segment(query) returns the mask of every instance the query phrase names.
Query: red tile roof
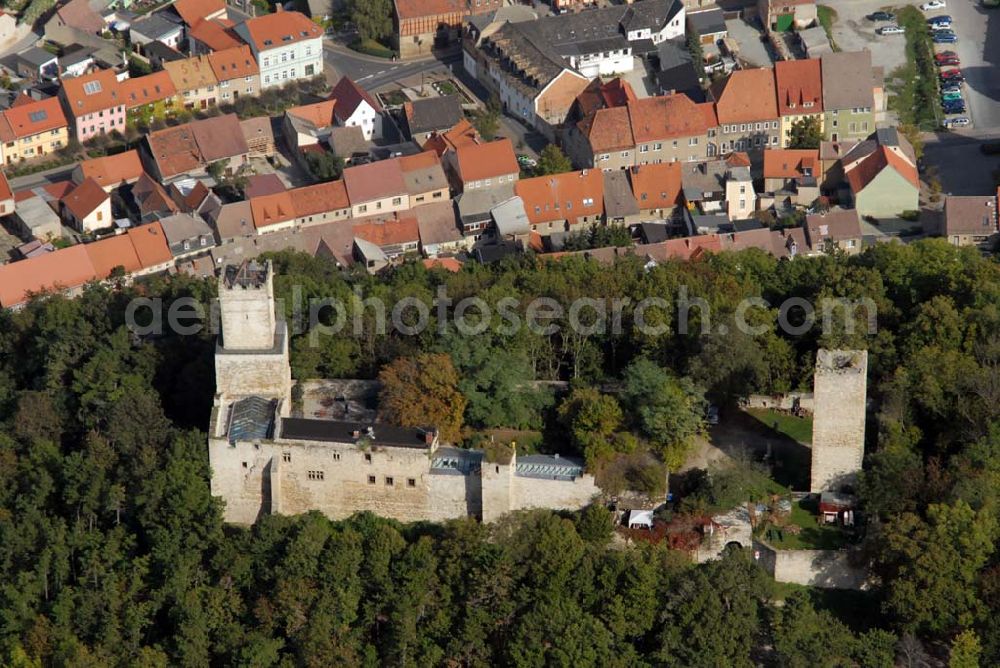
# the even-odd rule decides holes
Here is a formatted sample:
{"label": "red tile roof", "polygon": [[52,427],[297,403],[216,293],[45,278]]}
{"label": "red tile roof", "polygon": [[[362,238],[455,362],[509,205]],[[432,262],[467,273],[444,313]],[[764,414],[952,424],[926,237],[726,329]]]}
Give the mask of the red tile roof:
{"label": "red tile roof", "polygon": [[1,113],[6,123],[0,124],[0,140],[9,142],[58,129],[67,127],[67,121],[58,98],[52,97],[37,101],[22,93],[16,100],[15,104],[9,109]]}
{"label": "red tile roof", "polygon": [[629,118],[633,135],[637,144],[668,138],[698,136],[706,133],[707,129],[716,125],[711,103],[696,104],[686,94],[671,94],[673,95],[650,97],[628,103]]}
{"label": "red tile roof", "polygon": [[292,107],[286,110],[286,114],[302,119],[309,122],[318,129],[329,127],[335,124],[335,120],[334,113],[337,102],[334,100],[326,100],[316,103]]}
{"label": "red tile roof", "polygon": [[131,239],[126,235],[119,235],[110,237],[85,245],[89,257],[95,273],[96,277],[102,279],[107,278],[116,267],[121,266],[129,273],[139,270],[142,266]]}
{"label": "red tile roof", "polygon": [[255,197],[250,200],[254,224],[257,229],[265,231],[266,227],[286,222],[295,219],[296,215],[295,205],[290,190],[270,195]]}
{"label": "red tile roof", "polygon": [[599,109],[579,122],[578,129],[587,137],[592,151],[596,153],[613,151],[633,148],[636,142],[633,135],[629,109],[625,107]]}
{"label": "red tile roof", "polygon": [[13,193],[6,175],[0,170],[0,202],[13,199]]}
{"label": "red tile roof", "polygon": [[522,198],[527,216],[531,225],[565,219],[572,225],[582,216],[594,217],[603,214],[603,189],[604,179],[602,170],[584,170],[582,171],[524,179],[515,183],[515,193]]}
{"label": "red tile roof", "polygon": [[359,105],[363,101],[369,105],[378,113],[382,113],[382,107],[373,96],[348,77],[343,76],[334,87],[328,99],[337,101],[338,105],[336,112],[338,119],[345,121],[353,114]]}
{"label": "red tile roof", "polygon": [[453,273],[461,271],[464,263],[453,257],[443,257],[439,258],[428,258],[423,260],[422,263],[425,268],[433,270],[433,269],[440,268]]}
{"label": "red tile roof", "polygon": [[910,164],[891,150],[883,146],[879,146],[878,148],[848,171],[846,176],[852,192],[856,194],[869,185],[871,181],[887,167],[891,167],[916,188],[919,189],[919,177],[916,167]]}
{"label": "red tile roof", "polygon": [[723,82],[713,88],[716,96],[716,111],[719,122],[724,124],[777,119],[778,115],[775,84],[773,71],[768,68],[758,68],[733,71]]}
{"label": "red tile roof", "polygon": [[127,231],[127,235],[133,243],[136,253],[142,265],[145,269],[172,262],[173,257],[162,228],[159,222],[149,224],[131,228]]}
{"label": "red tile roof", "polygon": [[71,115],[75,118],[84,115],[124,105],[124,98],[120,91],[120,85],[113,70],[106,69],[96,71],[87,75],[62,79],[62,90],[68,103]]}
{"label": "red tile roof", "polygon": [[403,194],[407,192],[399,159],[389,159],[358,166],[351,167],[344,170],[343,177],[351,204],[354,205]]}
{"label": "red tile roof", "polygon": [[775,63],[774,70],[778,109],[781,116],[818,113],[823,111],[822,98],[821,61],[817,59],[781,61]]}
{"label": "red tile roof", "polygon": [[127,79],[120,84],[121,95],[128,110],[144,105],[166,100],[175,96],[177,91],[167,71],[159,71],[148,75]]}
{"label": "red tile roof", "polygon": [[224,0],[176,0],[172,6],[173,8],[188,26],[195,26],[204,19],[216,15],[225,15],[226,7]]}
{"label": "red tile roof", "polygon": [[321,37],[323,33],[322,29],[302,13],[293,11],[281,11],[249,19],[244,24],[252,42],[256,45],[258,52],[276,48],[281,48],[306,39],[312,39]]}
{"label": "red tile roof", "polygon": [[510,138],[504,138],[496,141],[479,144],[467,144],[458,148],[455,153],[456,163],[459,177],[464,182],[476,181],[508,174],[518,174],[520,170]]}
{"label": "red tile roof", "polygon": [[803,170],[807,168],[811,171],[813,176],[817,175],[819,163],[819,149],[770,149],[764,151],[763,170],[764,179],[773,178],[795,179],[803,176]]}
{"label": "red tile roof", "polygon": [[[95,179],[88,177],[75,188],[62,198],[62,203],[77,219],[82,220],[111,197]],[[109,225],[112,221],[107,221]]]}
{"label": "red tile roof", "polygon": [[243,45],[232,48],[217,50],[207,56],[215,76],[220,82],[259,74],[259,69],[256,61],[249,46]]}
{"label": "red tile roof", "polygon": [[419,228],[417,219],[413,217],[407,217],[401,219],[371,220],[353,224],[352,229],[354,236],[363,239],[380,247],[409,243],[419,242]]}
{"label": "red tile roof", "polygon": [[119,154],[86,160],[79,163],[82,173],[83,179],[91,178],[104,188],[117,187],[123,183],[131,183],[138,180],[144,174],[138,151],[133,149]]}
{"label": "red tile roof", "polygon": [[629,170],[629,177],[634,195],[640,210],[672,208],[679,203],[682,190],[682,171],[680,163],[659,163],[634,167]]}
{"label": "red tile roof", "polygon": [[400,19],[411,19],[425,17],[432,17],[445,14],[462,13],[465,8],[464,0],[396,0],[395,5]]}
{"label": "red tile roof", "polygon": [[95,272],[86,248],[82,245],[76,245],[71,247],[40,255],[30,259],[10,263],[0,266],[0,306],[11,307],[27,301],[29,293],[74,288],[82,285],[95,278]]}
{"label": "red tile roof", "polygon": [[450,129],[441,133],[432,133],[423,146],[423,150],[434,150],[440,157],[449,150],[455,150],[459,147],[478,143],[481,139],[473,126],[467,119],[463,118]]}
{"label": "red tile roof", "polygon": [[617,77],[605,83],[596,77],[576,98],[576,106],[581,116],[586,116],[599,109],[624,106],[629,102],[638,99],[631,85],[621,77]]}
{"label": "red tile roof", "polygon": [[203,44],[214,52],[245,46],[243,42],[235,36],[227,27],[216,20],[201,20],[188,30],[189,37]]}
{"label": "red tile roof", "polygon": [[291,191],[292,199],[295,209],[296,217],[302,217],[337,210],[341,210],[350,208],[347,191],[344,181],[339,180],[330,182],[298,188]]}

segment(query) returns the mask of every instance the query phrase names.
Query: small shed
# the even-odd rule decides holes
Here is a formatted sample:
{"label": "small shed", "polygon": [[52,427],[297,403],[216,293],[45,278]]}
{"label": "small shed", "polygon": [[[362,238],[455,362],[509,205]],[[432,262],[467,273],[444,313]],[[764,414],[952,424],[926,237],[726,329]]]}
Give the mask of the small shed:
{"label": "small shed", "polygon": [[819,507],[819,512],[824,524],[834,524],[839,521],[846,526],[854,525],[854,509],[857,504],[856,498],[851,495],[832,492],[822,492],[820,496]]}
{"label": "small shed", "polygon": [[628,511],[626,522],[626,526],[631,529],[643,528],[652,529],[653,525],[653,510],[641,510],[633,509]]}

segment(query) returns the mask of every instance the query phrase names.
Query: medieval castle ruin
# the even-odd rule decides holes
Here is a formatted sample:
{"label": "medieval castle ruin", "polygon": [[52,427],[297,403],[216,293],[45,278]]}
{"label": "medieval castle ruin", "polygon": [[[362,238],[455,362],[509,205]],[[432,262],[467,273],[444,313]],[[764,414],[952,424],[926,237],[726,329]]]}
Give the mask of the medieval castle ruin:
{"label": "medieval castle ruin", "polygon": [[814,417],[811,459],[810,492],[839,491],[844,487],[853,485],[862,466],[864,452],[868,351],[819,349],[814,376]]}
{"label": "medieval castle ruin", "polygon": [[517,456],[516,450],[501,461],[491,461],[483,451],[460,449],[440,443],[436,430],[404,427],[373,422],[292,417],[288,330],[276,314],[271,265],[252,263],[226,267],[218,283],[222,331],[215,355],[217,387],[209,434],[212,494],[225,500],[225,521],[249,525],[266,513],[297,514],[316,509],[337,520],[365,510],[403,521],[435,521],[471,516],[489,522],[512,510],[529,508],[580,509],[601,492],[580,461],[548,455]]}

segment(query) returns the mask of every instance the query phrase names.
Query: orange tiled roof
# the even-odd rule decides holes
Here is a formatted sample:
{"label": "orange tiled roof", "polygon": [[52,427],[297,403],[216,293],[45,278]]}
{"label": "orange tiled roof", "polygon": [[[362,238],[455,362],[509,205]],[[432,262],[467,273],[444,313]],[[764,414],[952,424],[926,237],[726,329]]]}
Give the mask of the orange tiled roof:
{"label": "orange tiled roof", "polygon": [[856,194],[869,185],[871,181],[887,167],[891,167],[916,188],[919,188],[919,177],[916,167],[910,164],[891,150],[883,146],[879,146],[874,152],[856,164],[853,168],[849,170],[846,176],[852,192]]}
{"label": "orange tiled roof", "polygon": [[323,32],[319,26],[301,13],[293,11],[279,11],[247,20],[244,25],[252,41],[256,46],[259,52],[274,48],[280,48],[299,41],[321,37]]}
{"label": "orange tiled roof", "polygon": [[440,160],[436,153],[432,151],[425,151],[411,155],[407,155],[399,158],[400,168],[404,173],[419,170],[432,168],[435,166],[440,166]]}
{"label": "orange tiled roof", "polygon": [[296,217],[308,216],[334,210],[348,209],[350,205],[345,184],[342,180],[302,187],[290,191],[295,211]]}
{"label": "orange tiled roof", "polygon": [[80,163],[83,179],[91,178],[103,187],[116,187],[125,182],[132,182],[137,180],[144,174],[138,151],[133,149],[119,154],[86,160]]}
{"label": "orange tiled roof", "polygon": [[334,111],[336,104],[336,100],[326,100],[316,103],[293,107],[286,110],[287,114],[306,121],[310,123],[318,129],[329,127],[335,124]]}
{"label": "orange tiled roof", "polygon": [[0,127],[9,128],[10,134],[0,131],[0,140],[7,141],[15,141],[19,139],[36,135],[40,133],[67,127],[67,121],[58,98],[52,97],[37,101],[22,93],[11,108],[3,112],[2,116],[6,122]]}
{"label": "orange tiled roof", "polygon": [[107,278],[116,267],[121,266],[129,273],[139,270],[142,266],[131,240],[127,235],[117,235],[84,245],[89,257],[97,278],[102,279]]}
{"label": "orange tiled roof", "polygon": [[434,133],[427,139],[422,148],[426,150],[434,150],[440,157],[449,150],[455,150],[460,146],[474,145],[480,141],[478,133],[469,121],[463,118],[450,129],[441,133]]}
{"label": "orange tiled roof", "polygon": [[262,230],[268,226],[278,224],[292,220],[296,217],[296,209],[291,192],[286,191],[269,195],[255,197],[250,200],[254,224],[258,230]]}
{"label": "orange tiled roof", "polygon": [[348,193],[351,204],[354,205],[403,194],[407,192],[406,185],[400,163],[398,159],[389,159],[351,167],[344,170],[343,177]]}
{"label": "orange tiled roof", "polygon": [[775,84],[773,71],[767,67],[733,71],[728,78],[713,88],[716,99],[716,110],[719,122],[723,124],[778,119]]}
{"label": "orange tiled roof", "polygon": [[186,59],[174,61],[164,61],[163,66],[177,90],[181,92],[218,85],[218,81],[207,56],[195,56]]}
{"label": "orange tiled roof", "polygon": [[79,77],[73,77],[62,79],[62,90],[68,103],[71,115],[75,118],[84,115],[124,105],[124,98],[120,91],[120,86],[114,71],[109,69],[104,69]]}
{"label": "orange tiled roof", "polygon": [[62,203],[76,218],[81,220],[93,212],[110,197],[96,180],[88,177],[81,183],[63,197]]}
{"label": "orange tiled roof", "polygon": [[599,170],[585,170],[574,172],[523,179],[515,183],[515,193],[522,198],[527,216],[531,225],[565,219],[571,224],[575,223],[577,218],[585,216],[600,216],[603,212],[603,172]]}
{"label": "orange tiled roof", "polygon": [[774,70],[778,109],[780,116],[818,113],[823,111],[822,98],[821,61],[817,59],[781,61],[775,63]]}
{"label": "orange tiled roof", "polygon": [[763,178],[782,178],[791,179],[803,176],[803,168],[809,168],[815,176],[819,162],[819,149],[770,149],[764,151]]}
{"label": "orange tiled roof", "polygon": [[715,127],[714,116],[711,112],[711,103],[697,104],[684,94],[672,94],[641,99],[629,103],[627,107],[633,135],[637,144],[668,138],[697,136],[705,133],[709,127]]}
{"label": "orange tiled roof", "polygon": [[159,222],[149,224],[131,228],[127,231],[127,235],[133,243],[136,253],[143,267],[148,268],[171,262],[173,257],[162,228]]}
{"label": "orange tiled roof", "polygon": [[395,5],[400,19],[409,19],[425,17],[431,17],[446,14],[461,13],[465,8],[465,0],[396,0]]}
{"label": "orange tiled roof", "polygon": [[380,247],[415,242],[419,242],[419,228],[417,219],[413,217],[398,219],[374,220],[355,223],[352,227],[354,236],[363,239]]}
{"label": "orange tiled roof", "polygon": [[30,259],[0,265],[0,306],[11,307],[26,301],[29,293],[78,287],[95,278],[95,271],[85,246],[77,245],[71,247],[40,255]]}
{"label": "orange tiled roof", "polygon": [[640,210],[671,208],[678,204],[682,190],[682,171],[680,163],[660,163],[637,166],[629,169],[629,177],[634,195]]}
{"label": "orange tiled roof", "polygon": [[200,20],[187,31],[189,37],[203,44],[214,52],[236,48],[244,45],[242,41],[233,35],[229,29],[218,20]]}
{"label": "orange tiled roof", "polygon": [[13,193],[6,175],[0,170],[0,201],[4,201],[13,199]]}
{"label": "orange tiled roof", "polygon": [[188,26],[194,26],[203,20],[214,15],[225,14],[226,6],[224,0],[176,0],[172,6],[177,13]]}
{"label": "orange tiled roof", "polygon": [[455,157],[459,176],[463,182],[476,181],[508,174],[518,174],[520,170],[510,138],[504,138],[496,141],[479,144],[467,144],[458,148],[455,153]]}
{"label": "orange tiled roof", "polygon": [[596,153],[632,148],[636,143],[633,135],[629,109],[625,107],[601,108],[578,123],[578,128],[587,137],[592,151]]}
{"label": "orange tiled roof", "polygon": [[243,45],[235,47],[216,51],[208,55],[210,65],[218,81],[224,81],[256,75],[260,72],[256,61],[249,46]]}
{"label": "orange tiled roof", "polygon": [[167,71],[159,71],[148,75],[127,79],[121,83],[121,93],[127,109],[131,109],[139,106],[169,99],[178,93]]}
{"label": "orange tiled roof", "polygon": [[454,257],[442,257],[440,258],[428,258],[423,260],[422,262],[425,268],[430,269],[441,268],[451,272],[459,272],[464,264]]}

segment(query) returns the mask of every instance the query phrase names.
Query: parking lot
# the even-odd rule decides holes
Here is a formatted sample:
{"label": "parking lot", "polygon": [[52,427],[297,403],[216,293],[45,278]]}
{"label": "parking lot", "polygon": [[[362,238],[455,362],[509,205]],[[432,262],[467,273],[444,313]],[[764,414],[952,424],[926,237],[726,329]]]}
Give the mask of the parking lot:
{"label": "parking lot", "polygon": [[[905,63],[905,35],[878,36],[874,29],[883,24],[870,22],[865,18],[873,12],[885,9],[888,4],[883,0],[827,0],[821,3],[829,6],[837,12],[838,17],[833,26],[832,32],[834,41],[842,51],[856,51],[866,49],[871,52],[873,65],[884,67],[887,79],[890,73]],[[898,3],[898,6],[920,3]],[[954,0],[965,2],[970,0]]]}

